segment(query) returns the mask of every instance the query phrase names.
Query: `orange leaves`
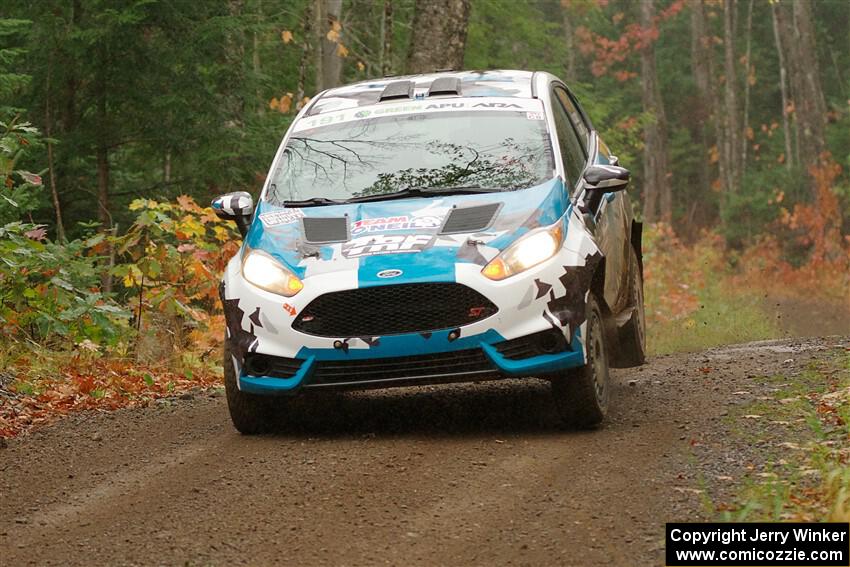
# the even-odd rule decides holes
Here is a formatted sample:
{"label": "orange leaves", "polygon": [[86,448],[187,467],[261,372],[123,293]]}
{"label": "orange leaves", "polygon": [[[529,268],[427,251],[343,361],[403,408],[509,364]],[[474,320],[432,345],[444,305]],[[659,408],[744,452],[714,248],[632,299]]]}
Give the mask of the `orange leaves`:
{"label": "orange leaves", "polygon": [[[810,174],[815,182],[815,200],[810,203],[797,203],[792,207],[787,204],[785,192],[777,190],[767,203],[779,207],[778,218],[772,234],[764,236],[754,245],[743,252],[739,264],[743,268],[740,277],[743,285],[763,287],[788,296],[811,296],[832,297],[837,300],[847,300],[847,290],[850,283],[850,239],[842,238],[842,214],[840,201],[833,188],[843,169],[825,153],[819,163],[810,168]],[[797,260],[794,264],[789,262],[788,249],[793,250]]]}
{"label": "orange leaves", "polygon": [[272,98],[269,102],[269,108],[273,110],[277,110],[281,113],[289,113],[292,107],[293,95],[292,93],[287,93],[279,98]]}
{"label": "orange leaves", "polygon": [[340,42],[342,28],[341,24],[338,20],[334,20],[331,25],[330,30],[326,34],[326,40],[336,43]]}
{"label": "orange leaves", "polygon": [[644,273],[647,303],[647,317],[649,324],[665,322],[678,321],[686,328],[691,328],[695,322],[688,317],[700,307],[697,292],[704,284],[705,274],[717,263],[720,256],[717,241],[707,237],[692,247],[685,247],[678,239],[670,226],[662,223],[658,223],[644,228]]}
{"label": "orange leaves", "polygon": [[[17,373],[27,380],[14,384],[9,393],[0,396],[0,437],[12,437],[26,430],[51,421],[62,415],[87,410],[111,410],[123,407],[146,405],[155,399],[175,395],[199,388],[207,388],[218,385],[220,381],[218,374],[204,370],[181,374],[131,363],[124,359],[104,358],[89,359],[75,356],[63,362],[51,377],[43,377],[40,372],[28,366],[26,360],[19,360],[16,364]],[[205,343],[209,350],[220,348],[220,339],[218,343]]]}
{"label": "orange leaves", "polygon": [[330,29],[329,29],[325,36],[328,41],[337,44],[335,53],[339,57],[344,58],[349,55],[349,50],[342,42],[342,24],[337,20],[332,20]]}
{"label": "orange leaves", "polygon": [[[584,55],[592,56],[591,69],[592,74],[598,77],[606,74],[615,66],[626,61],[631,54],[643,50],[657,40],[660,34],[659,26],[664,22],[675,16],[684,8],[685,0],[675,0],[670,6],[657,14],[653,19],[651,27],[645,28],[635,23],[628,24],[618,38],[611,39],[596,33],[584,26],[579,26],[576,30],[577,46]],[[623,82],[636,77],[637,73],[621,70],[617,70],[614,75],[617,80]],[[623,13],[615,13],[612,17],[612,22],[616,27],[623,19]]]}

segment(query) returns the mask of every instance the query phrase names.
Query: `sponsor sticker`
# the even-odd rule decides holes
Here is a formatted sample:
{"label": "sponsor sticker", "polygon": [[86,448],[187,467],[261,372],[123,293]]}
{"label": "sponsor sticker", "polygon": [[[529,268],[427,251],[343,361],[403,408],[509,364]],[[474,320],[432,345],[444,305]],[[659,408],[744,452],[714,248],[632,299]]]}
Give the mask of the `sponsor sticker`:
{"label": "sponsor sticker", "polygon": [[259,217],[264,226],[270,227],[273,226],[286,225],[294,223],[305,216],[302,210],[297,208],[295,209],[288,209],[268,212],[260,214]]}
{"label": "sponsor sticker", "polygon": [[[319,127],[389,115],[418,114],[452,111],[508,111],[521,112],[526,111],[528,119],[543,120],[542,104],[539,100],[533,99],[494,97],[476,97],[472,99],[468,99],[439,102],[430,101],[426,99],[393,104],[384,103],[366,108],[333,110],[313,116],[303,118],[295,123],[293,133]],[[531,118],[528,114],[539,114],[541,118]]]}
{"label": "sponsor sticker", "polygon": [[383,232],[416,229],[425,229],[438,228],[442,222],[442,218],[435,216],[425,216],[417,217],[405,215],[400,216],[384,217],[365,219],[354,222],[351,227],[351,236],[375,232]]}
{"label": "sponsor sticker", "polygon": [[416,234],[418,235],[379,235],[359,237],[344,245],[342,249],[343,256],[347,258],[358,258],[385,254],[408,253],[417,253],[430,247],[435,239],[433,235]]}

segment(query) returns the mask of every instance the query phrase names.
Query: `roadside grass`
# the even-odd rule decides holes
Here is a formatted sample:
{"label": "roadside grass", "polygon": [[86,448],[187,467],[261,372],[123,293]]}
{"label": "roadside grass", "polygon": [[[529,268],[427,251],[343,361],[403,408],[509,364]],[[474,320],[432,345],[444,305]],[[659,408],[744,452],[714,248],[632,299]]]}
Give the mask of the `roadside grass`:
{"label": "roadside grass", "polygon": [[731,503],[714,504],[711,500],[703,504],[719,518],[728,521],[850,521],[850,354],[845,351],[835,355],[825,362],[814,362],[797,376],[778,375],[755,379],[770,387],[771,397],[739,406],[725,418],[733,433],[747,443],[768,442],[771,450],[767,466],[762,470],[754,470],[738,489]]}
{"label": "roadside grass", "polygon": [[[732,290],[725,282],[715,282],[696,292],[699,307],[687,316],[679,319],[664,321],[657,321],[649,325],[647,331],[648,347],[650,354],[668,354],[678,352],[695,352],[716,346],[777,338],[781,336],[779,328],[761,307],[761,298],[746,292]],[[652,306],[654,298],[647,298],[647,303]]]}
{"label": "roadside grass", "polygon": [[683,244],[668,225],[658,224],[646,227],[644,234],[644,288],[647,319],[647,343],[649,354],[668,354],[676,352],[691,352],[722,345],[781,337],[780,330],[774,319],[762,308],[766,288],[744,284],[729,264],[728,255],[722,240],[717,235],[708,233],[691,245]]}

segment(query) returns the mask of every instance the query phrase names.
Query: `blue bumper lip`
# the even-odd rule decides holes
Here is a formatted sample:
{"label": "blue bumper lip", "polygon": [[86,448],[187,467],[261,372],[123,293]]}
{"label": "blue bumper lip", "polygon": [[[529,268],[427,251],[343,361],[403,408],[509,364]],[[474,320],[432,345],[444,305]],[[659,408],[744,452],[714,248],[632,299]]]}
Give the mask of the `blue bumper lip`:
{"label": "blue bumper lip", "polygon": [[[516,360],[505,357],[491,344],[481,340],[477,345],[491,361],[497,369],[507,376],[524,377],[550,373],[581,366],[585,362],[580,342],[578,340],[578,331],[572,342],[572,349],[558,353],[542,355]],[[298,371],[294,376],[287,378],[243,374],[239,380],[239,388],[244,392],[261,395],[277,395],[294,394],[303,386],[308,386],[314,370],[317,357],[314,353],[304,359]]]}
{"label": "blue bumper lip", "polygon": [[247,374],[243,374],[239,379],[239,387],[241,391],[254,394],[267,395],[281,394],[295,391],[312,373],[314,368],[315,356],[311,356],[304,360],[304,361],[296,374],[289,378],[284,378],[269,376],[256,376]]}
{"label": "blue bumper lip", "polygon": [[584,364],[584,358],[581,350],[564,351],[560,353],[541,355],[525,359],[515,360],[507,358],[500,354],[496,348],[489,344],[481,343],[481,348],[494,364],[503,372],[510,375],[527,376],[537,374],[543,374],[580,366]]}

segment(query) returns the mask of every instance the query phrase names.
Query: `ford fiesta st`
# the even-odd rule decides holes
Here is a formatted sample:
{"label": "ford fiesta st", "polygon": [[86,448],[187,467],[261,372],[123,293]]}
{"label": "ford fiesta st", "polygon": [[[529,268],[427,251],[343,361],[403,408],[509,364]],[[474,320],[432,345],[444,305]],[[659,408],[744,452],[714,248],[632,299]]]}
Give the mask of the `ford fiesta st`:
{"label": "ford fiesta st", "polygon": [[528,377],[550,379],[555,403],[565,423],[581,427],[595,426],[605,417],[609,398],[609,367],[643,363],[645,343],[640,224],[634,220],[626,192],[630,174],[605,145],[569,89],[554,76],[544,72],[488,71],[439,73],[368,81],[324,91],[301,110],[283,139],[255,208],[249,193],[232,193],[216,198],[212,205],[219,217],[237,222],[245,243],[228,265],[220,288],[226,320],[224,367],[227,399],[233,423],[242,434],[261,432],[292,397],[314,390],[367,388]]}

